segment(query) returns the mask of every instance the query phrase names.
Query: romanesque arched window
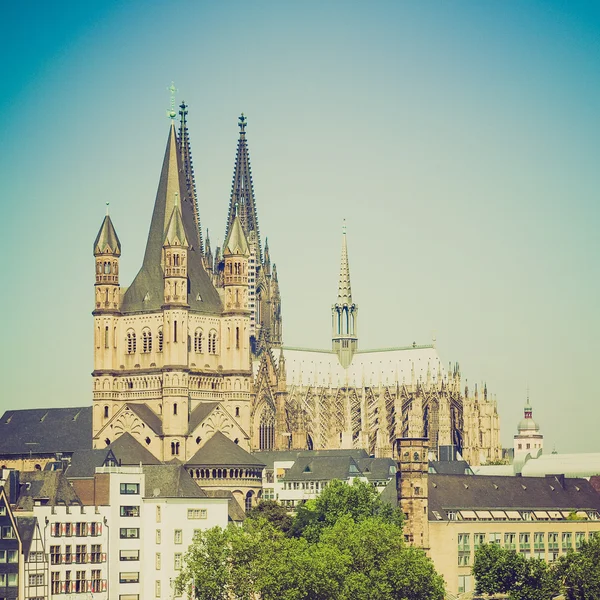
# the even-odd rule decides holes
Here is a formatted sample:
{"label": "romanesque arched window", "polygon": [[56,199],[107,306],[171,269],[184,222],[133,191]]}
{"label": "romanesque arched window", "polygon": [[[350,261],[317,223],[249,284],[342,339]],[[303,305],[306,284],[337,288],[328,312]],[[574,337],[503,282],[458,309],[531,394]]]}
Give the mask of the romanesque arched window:
{"label": "romanesque arched window", "polygon": [[162,352],[163,350],[163,330],[161,326],[158,331],[158,352]]}
{"label": "romanesque arched window", "polygon": [[194,336],[194,351],[197,353],[202,353],[203,351],[203,333],[202,329],[196,329]]}
{"label": "romanesque arched window", "polygon": [[134,354],[136,351],[136,335],[134,331],[130,329],[127,333],[126,337],[127,347],[127,353],[130,354]]}
{"label": "romanesque arched window", "polygon": [[259,430],[259,448],[262,450],[270,450],[274,448],[275,444],[275,416],[270,406],[265,405],[260,415]]}
{"label": "romanesque arched window", "polygon": [[217,333],[215,330],[211,330],[208,335],[208,352],[211,354],[217,354]]}
{"label": "romanesque arched window", "polygon": [[253,498],[254,494],[253,491],[249,491],[246,495],[245,500],[245,508],[246,512],[249,512],[252,508],[253,502]]}
{"label": "romanesque arched window", "polygon": [[147,329],[144,329],[142,333],[143,353],[148,353],[152,351],[152,335],[150,330],[146,328]]}
{"label": "romanesque arched window", "polygon": [[104,417],[105,419],[109,417],[109,406],[105,405],[107,406],[104,406]]}

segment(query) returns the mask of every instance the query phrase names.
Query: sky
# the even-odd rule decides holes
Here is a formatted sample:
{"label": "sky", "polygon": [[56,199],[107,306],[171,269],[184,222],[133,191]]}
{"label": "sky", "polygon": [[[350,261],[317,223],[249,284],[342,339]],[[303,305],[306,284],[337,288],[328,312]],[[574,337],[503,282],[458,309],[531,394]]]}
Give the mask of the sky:
{"label": "sky", "polygon": [[244,111],[262,238],[267,237],[282,291],[285,345],[330,348],[330,309],[336,298],[342,223],[346,218],[353,297],[358,306],[361,349],[436,343],[443,362],[458,362],[470,389],[483,382],[497,398],[503,445],[511,444],[528,392],[547,447],[562,452],[600,452],[597,430],[600,414],[599,340],[600,258],[600,4],[569,1],[345,2],[335,0],[224,2],[169,0],[78,2],[6,4],[0,28],[4,59],[0,62],[0,247],[4,285],[0,306],[3,315],[0,410],[92,404],[94,265],[92,246],[108,203],[122,245],[121,284],[127,286],[140,268],[168,132],[169,84],[175,81],[178,102],[186,100],[202,223],[214,244],[223,242],[238,132],[237,117]]}

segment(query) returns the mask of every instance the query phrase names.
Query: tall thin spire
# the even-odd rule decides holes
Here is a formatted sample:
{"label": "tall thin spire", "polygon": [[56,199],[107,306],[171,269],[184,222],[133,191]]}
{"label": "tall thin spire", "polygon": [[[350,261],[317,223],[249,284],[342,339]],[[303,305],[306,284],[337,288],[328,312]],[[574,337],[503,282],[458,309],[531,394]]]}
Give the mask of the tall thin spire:
{"label": "tall thin spire", "polygon": [[346,223],[344,219],[342,231],[342,248],[340,269],[338,291],[338,304],[342,305],[346,304],[352,305],[352,298],[349,267],[347,246],[346,233]]}
{"label": "tall thin spire", "polygon": [[183,101],[179,107],[180,122],[179,135],[179,144],[182,164],[185,177],[186,189],[186,195],[192,205],[195,223],[198,231],[199,247],[199,254],[204,257],[204,245],[199,210],[193,165],[192,161],[191,148],[187,123],[188,106]]}
{"label": "tall thin spire", "polygon": [[249,154],[245,128],[248,120],[242,113],[239,119],[238,125],[240,129],[235,162],[227,225],[224,239],[227,239],[234,220],[235,214],[239,216],[242,227],[247,238],[250,239],[250,234],[254,232],[257,246],[256,253],[261,265],[263,258],[252,179]]}

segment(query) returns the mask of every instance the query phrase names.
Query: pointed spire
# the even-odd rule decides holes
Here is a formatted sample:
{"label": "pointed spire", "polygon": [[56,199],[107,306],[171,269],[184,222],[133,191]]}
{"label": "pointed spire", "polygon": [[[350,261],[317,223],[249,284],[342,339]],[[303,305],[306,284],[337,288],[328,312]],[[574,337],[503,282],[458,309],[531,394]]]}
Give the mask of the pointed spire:
{"label": "pointed spire", "polygon": [[239,119],[240,132],[238,141],[230,201],[225,238],[227,240],[236,213],[239,217],[246,239],[250,239],[250,233],[255,232],[257,246],[256,251],[260,264],[262,264],[263,257],[258,222],[251,172],[250,161],[245,129],[247,120],[242,113]]}
{"label": "pointed spire", "polygon": [[96,255],[108,252],[115,255],[120,256],[121,252],[121,245],[109,215],[107,207],[107,213],[103,221],[94,243],[94,254]]}
{"label": "pointed spire", "polygon": [[239,217],[235,215],[229,234],[223,246],[223,255],[236,254],[249,256],[250,253],[246,237],[243,230]]}
{"label": "pointed spire", "polygon": [[192,207],[193,211],[194,219],[198,233],[199,245],[199,254],[204,256],[204,248],[199,210],[191,151],[191,147],[187,123],[188,106],[182,101],[179,113],[180,117],[179,140],[179,145],[186,186],[186,195]]}
{"label": "pointed spire", "polygon": [[188,247],[188,242],[183,223],[183,222],[179,197],[176,194],[175,203],[167,228],[165,236],[164,245],[173,246],[177,245]]}
{"label": "pointed spire", "polygon": [[346,225],[344,220],[343,225],[341,262],[340,269],[338,291],[338,304],[343,305],[345,304],[352,305],[352,298],[349,267],[346,236]]}
{"label": "pointed spire", "polygon": [[266,274],[269,275],[271,274],[271,265],[269,249],[268,242],[268,238],[266,238],[265,241],[264,262],[264,269]]}

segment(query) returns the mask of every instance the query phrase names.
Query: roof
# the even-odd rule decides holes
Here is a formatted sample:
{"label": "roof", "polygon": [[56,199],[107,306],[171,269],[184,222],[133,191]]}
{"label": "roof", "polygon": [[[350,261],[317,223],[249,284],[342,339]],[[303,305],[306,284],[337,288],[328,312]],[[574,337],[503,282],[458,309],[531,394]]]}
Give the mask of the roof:
{"label": "roof", "polygon": [[182,465],[152,465],[143,467],[145,478],[145,498],[197,498],[206,497],[207,495],[193,480]]}
{"label": "roof", "polygon": [[370,481],[380,481],[387,480],[391,478],[395,479],[395,475],[397,468],[397,464],[395,460],[391,458],[363,458],[355,461],[359,469],[366,478]]}
{"label": "roof", "polygon": [[349,366],[345,368],[340,364],[337,353],[332,351],[283,347],[283,353],[285,358],[287,385],[320,386],[328,387],[388,385],[396,382],[401,385],[404,383],[411,384],[414,375],[415,382],[420,381],[425,384],[429,370],[433,382],[447,375],[436,349],[432,346],[410,346],[412,347],[369,350],[360,350],[355,353]]}
{"label": "roof", "polygon": [[147,241],[146,249],[141,269],[123,296],[121,312],[130,313],[156,311],[160,310],[164,299],[164,284],[161,258],[166,229],[175,205],[176,197],[180,199],[183,225],[189,246],[187,270],[189,281],[188,303],[191,311],[218,315],[222,310],[222,304],[218,293],[202,265],[199,237],[194,215],[193,200],[182,192],[187,188],[173,123],[170,129]]}
{"label": "roof", "polygon": [[255,451],[251,454],[263,462],[268,469],[274,469],[274,462],[290,461],[294,461],[300,456],[347,456],[355,459],[368,458],[367,452],[363,449],[333,449],[329,450],[281,450]]}
{"label": "roof", "polygon": [[0,455],[41,454],[69,453],[78,450],[92,449],[92,406],[85,407],[53,408],[15,410],[6,411],[0,420]]}
{"label": "roof", "polygon": [[429,461],[429,471],[430,473],[454,475],[472,475],[474,474],[471,468],[467,462],[463,460],[454,460],[450,461]]}
{"label": "roof", "polygon": [[94,254],[115,253],[117,256],[121,254],[121,245],[109,215],[107,214],[104,219],[101,226],[94,243]]}
{"label": "roof", "polygon": [[125,405],[158,435],[163,435],[162,419],[146,404],[128,403]]}
{"label": "roof", "polygon": [[202,402],[191,411],[188,427],[188,433],[191,434],[214,409],[214,408],[220,404],[217,402]]}
{"label": "roof", "polygon": [[160,464],[160,461],[136,439],[129,432],[125,432],[120,436],[109,446],[120,465],[151,465]]}
{"label": "roof", "polygon": [[285,481],[312,481],[319,480],[330,481],[334,479],[345,481],[353,477],[360,477],[364,476],[354,459],[348,456],[318,456],[308,457],[302,456],[297,458],[294,464],[285,474]]}
{"label": "roof", "polygon": [[340,269],[339,280],[337,305],[352,305],[352,298],[349,267],[348,258],[345,223],[342,238],[342,248]]}
{"label": "roof", "polygon": [[246,237],[243,231],[239,218],[236,213],[233,223],[229,231],[229,234],[223,246],[223,254],[226,255],[228,254],[249,256],[250,253]]}
{"label": "roof", "polygon": [[62,504],[66,505],[81,504],[79,497],[68,481],[63,471],[38,471],[24,472],[20,473],[20,489],[16,504],[17,510],[23,510],[28,511],[32,510],[36,500],[40,500],[43,504],[47,504],[52,506]]}
{"label": "roof", "polygon": [[187,247],[188,243],[184,228],[183,221],[179,205],[176,205],[173,209],[166,232],[165,237],[164,244],[167,245]]}
{"label": "roof", "polygon": [[35,533],[37,518],[32,516],[16,516],[17,526],[22,543],[23,553],[27,560],[29,552]]}
{"label": "roof", "polygon": [[73,453],[69,464],[65,473],[68,479],[81,478],[93,478],[97,467],[101,467],[106,466],[108,461],[117,459],[109,448],[103,449],[81,450]]}
{"label": "roof", "polygon": [[259,460],[236,444],[221,432],[215,432],[186,464],[197,466],[246,466],[263,468],[265,464]]}
{"label": "roof", "polygon": [[541,454],[538,458],[532,457],[526,461],[521,470],[524,477],[541,476],[548,474],[564,473],[568,477],[589,477],[595,475],[600,475],[600,453],[589,453],[555,454],[551,453],[549,454]]}
{"label": "roof", "polygon": [[541,478],[531,478],[469,475],[447,475],[431,474],[429,478],[429,507],[430,519],[437,520],[432,511],[437,511],[444,521],[448,519],[447,510],[502,510],[509,509],[536,510],[575,510],[579,509],[600,510],[600,496],[586,479],[573,479],[550,476]]}

